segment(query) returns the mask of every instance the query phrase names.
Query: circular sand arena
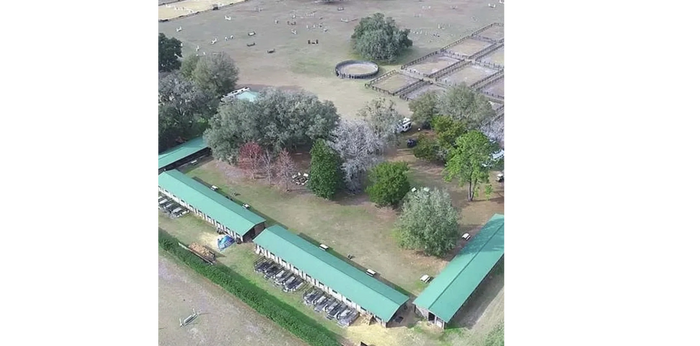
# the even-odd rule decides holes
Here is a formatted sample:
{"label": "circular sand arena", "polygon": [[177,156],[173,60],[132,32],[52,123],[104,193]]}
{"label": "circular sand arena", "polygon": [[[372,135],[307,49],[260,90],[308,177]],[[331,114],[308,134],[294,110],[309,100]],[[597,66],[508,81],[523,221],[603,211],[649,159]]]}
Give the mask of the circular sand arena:
{"label": "circular sand arena", "polygon": [[372,77],[378,73],[379,69],[378,65],[372,62],[367,61],[349,60],[338,63],[335,68],[335,72],[338,77],[343,78],[360,79]]}

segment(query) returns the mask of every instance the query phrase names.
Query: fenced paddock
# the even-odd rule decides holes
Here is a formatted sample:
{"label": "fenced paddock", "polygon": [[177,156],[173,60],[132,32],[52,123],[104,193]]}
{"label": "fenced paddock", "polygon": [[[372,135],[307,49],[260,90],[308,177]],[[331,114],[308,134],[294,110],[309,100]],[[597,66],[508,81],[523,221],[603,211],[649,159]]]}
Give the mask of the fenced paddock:
{"label": "fenced paddock", "polygon": [[484,30],[478,33],[478,37],[479,36],[494,40],[499,41],[504,38],[504,26],[500,23],[495,23],[490,26]]}
{"label": "fenced paddock", "polygon": [[378,65],[368,61],[349,60],[338,63],[335,68],[335,72],[337,76],[342,78],[361,79],[372,77],[378,73],[379,69]]}
{"label": "fenced paddock", "polygon": [[369,86],[378,91],[387,93],[393,95],[398,91],[403,88],[409,85],[419,81],[419,79],[412,77],[400,72],[401,71],[393,70],[397,72],[389,75],[382,79],[383,76],[378,77],[376,82],[372,81],[369,83]]}
{"label": "fenced paddock", "polygon": [[473,63],[469,63],[460,69],[439,79],[439,81],[449,85],[454,85],[462,83],[466,83],[467,85],[471,86],[492,75],[498,72],[497,70],[482,66]]}
{"label": "fenced paddock", "polygon": [[481,92],[489,96],[495,97],[500,99],[504,99],[504,76],[495,80],[481,88]]}
{"label": "fenced paddock", "polygon": [[211,10],[213,9],[213,5],[219,5],[219,8],[246,1],[248,0],[184,0],[171,3],[168,3],[158,6],[158,20],[169,20],[187,16],[201,12]]}
{"label": "fenced paddock", "polygon": [[481,61],[492,63],[497,65],[504,66],[504,48],[502,45],[501,47],[479,59]]}
{"label": "fenced paddock", "polygon": [[470,57],[479,52],[485,49],[493,43],[478,40],[473,38],[466,38],[457,44],[445,49],[450,51],[455,54],[466,57]]}
{"label": "fenced paddock", "polygon": [[429,77],[433,74],[455,64],[459,63],[462,60],[453,58],[441,52],[430,56],[426,59],[412,65],[404,67],[404,70],[419,74],[425,76]]}
{"label": "fenced paddock", "polygon": [[445,92],[446,90],[445,88],[431,83],[423,86],[414,90],[413,91],[402,96],[402,98],[406,100],[410,100],[414,99],[427,92],[432,91],[436,91],[439,93]]}

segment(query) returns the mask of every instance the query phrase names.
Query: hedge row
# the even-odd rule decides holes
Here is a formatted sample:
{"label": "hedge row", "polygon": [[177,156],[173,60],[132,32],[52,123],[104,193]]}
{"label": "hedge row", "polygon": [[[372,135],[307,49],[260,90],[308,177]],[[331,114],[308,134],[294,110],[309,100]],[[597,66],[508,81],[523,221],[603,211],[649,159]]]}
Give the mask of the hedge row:
{"label": "hedge row", "polygon": [[197,272],[234,295],[262,315],[267,317],[312,346],[326,346],[341,345],[336,339],[334,334],[328,329],[291,306],[279,300],[228,267],[219,264],[211,265],[205,263],[199,258],[190,252],[178,246],[178,240],[159,228],[159,246],[163,249],[176,257]]}

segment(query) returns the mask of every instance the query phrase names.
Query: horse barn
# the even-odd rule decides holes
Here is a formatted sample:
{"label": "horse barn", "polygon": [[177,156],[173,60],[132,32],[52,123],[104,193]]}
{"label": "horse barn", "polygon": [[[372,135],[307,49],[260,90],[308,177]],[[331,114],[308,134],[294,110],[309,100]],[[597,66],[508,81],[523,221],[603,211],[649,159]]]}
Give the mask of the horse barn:
{"label": "horse barn", "polygon": [[193,139],[168,150],[159,155],[158,160],[158,172],[160,173],[170,169],[174,169],[187,162],[209,155],[211,151],[207,146],[202,136]]}
{"label": "horse barn", "polygon": [[429,322],[444,328],[492,269],[504,255],[504,216],[496,213],[481,229],[477,235],[469,242],[447,266],[414,301],[416,312],[426,318]]}
{"label": "horse barn", "polygon": [[258,215],[180,172],[175,169],[161,173],[158,178],[159,191],[215,226],[218,231],[225,232],[238,241],[243,242],[250,240],[265,229],[265,220]]}
{"label": "horse barn", "polygon": [[268,228],[254,239],[256,253],[272,260],[349,306],[354,308],[362,314],[368,315],[384,327],[394,316],[401,307],[405,307],[408,297],[337,257],[329,253],[278,225]]}

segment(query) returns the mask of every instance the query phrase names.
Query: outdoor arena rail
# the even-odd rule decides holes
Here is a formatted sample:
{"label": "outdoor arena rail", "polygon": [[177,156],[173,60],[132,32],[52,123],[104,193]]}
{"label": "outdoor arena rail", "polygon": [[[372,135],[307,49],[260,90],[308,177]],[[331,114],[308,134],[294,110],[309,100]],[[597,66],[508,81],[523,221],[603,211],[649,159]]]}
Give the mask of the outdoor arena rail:
{"label": "outdoor arena rail", "polygon": [[471,61],[467,60],[460,60],[460,61],[454,64],[448,66],[442,69],[428,75],[427,77],[437,79],[454,72],[459,70],[464,67],[472,63]]}
{"label": "outdoor arena rail", "polygon": [[[339,63],[335,66],[335,70],[336,76],[342,78],[359,79],[363,79],[374,76],[379,72],[379,66],[375,63],[367,61],[359,60],[347,60]],[[360,74],[348,73],[343,73],[342,70],[343,67],[351,64],[362,65],[368,65],[372,67],[373,71],[365,73]]]}
{"label": "outdoor arena rail", "polygon": [[365,84],[365,87],[372,87],[373,85],[398,73],[398,70],[392,70],[388,72],[381,75]]}
{"label": "outdoor arena rail", "polygon": [[[410,66],[414,65],[423,61],[433,56],[441,53],[441,51],[437,50],[426,55],[409,62],[401,66],[400,69],[403,70]],[[423,75],[423,74],[416,71],[415,73]]]}
{"label": "outdoor arena rail", "polygon": [[499,26],[503,28],[504,24],[499,22],[494,22],[479,29],[475,31],[470,35],[472,36],[476,36],[485,31],[495,26]]}
{"label": "outdoor arena rail", "polygon": [[411,99],[408,97],[409,94],[426,86],[429,86],[433,84],[432,82],[422,80],[417,83],[415,83],[409,88],[407,88],[401,92],[398,96],[398,97],[403,100],[408,101]]}
{"label": "outdoor arena rail", "polygon": [[[478,60],[491,53],[503,47],[504,47],[504,43],[496,43],[492,45],[491,45],[480,51],[473,54],[470,58],[474,60]],[[496,64],[490,63],[495,66],[501,66]]]}
{"label": "outdoor arena rail", "polygon": [[481,88],[486,86],[504,77],[504,71],[502,70],[490,75],[485,77],[471,84],[470,87],[471,87],[478,90]]}

